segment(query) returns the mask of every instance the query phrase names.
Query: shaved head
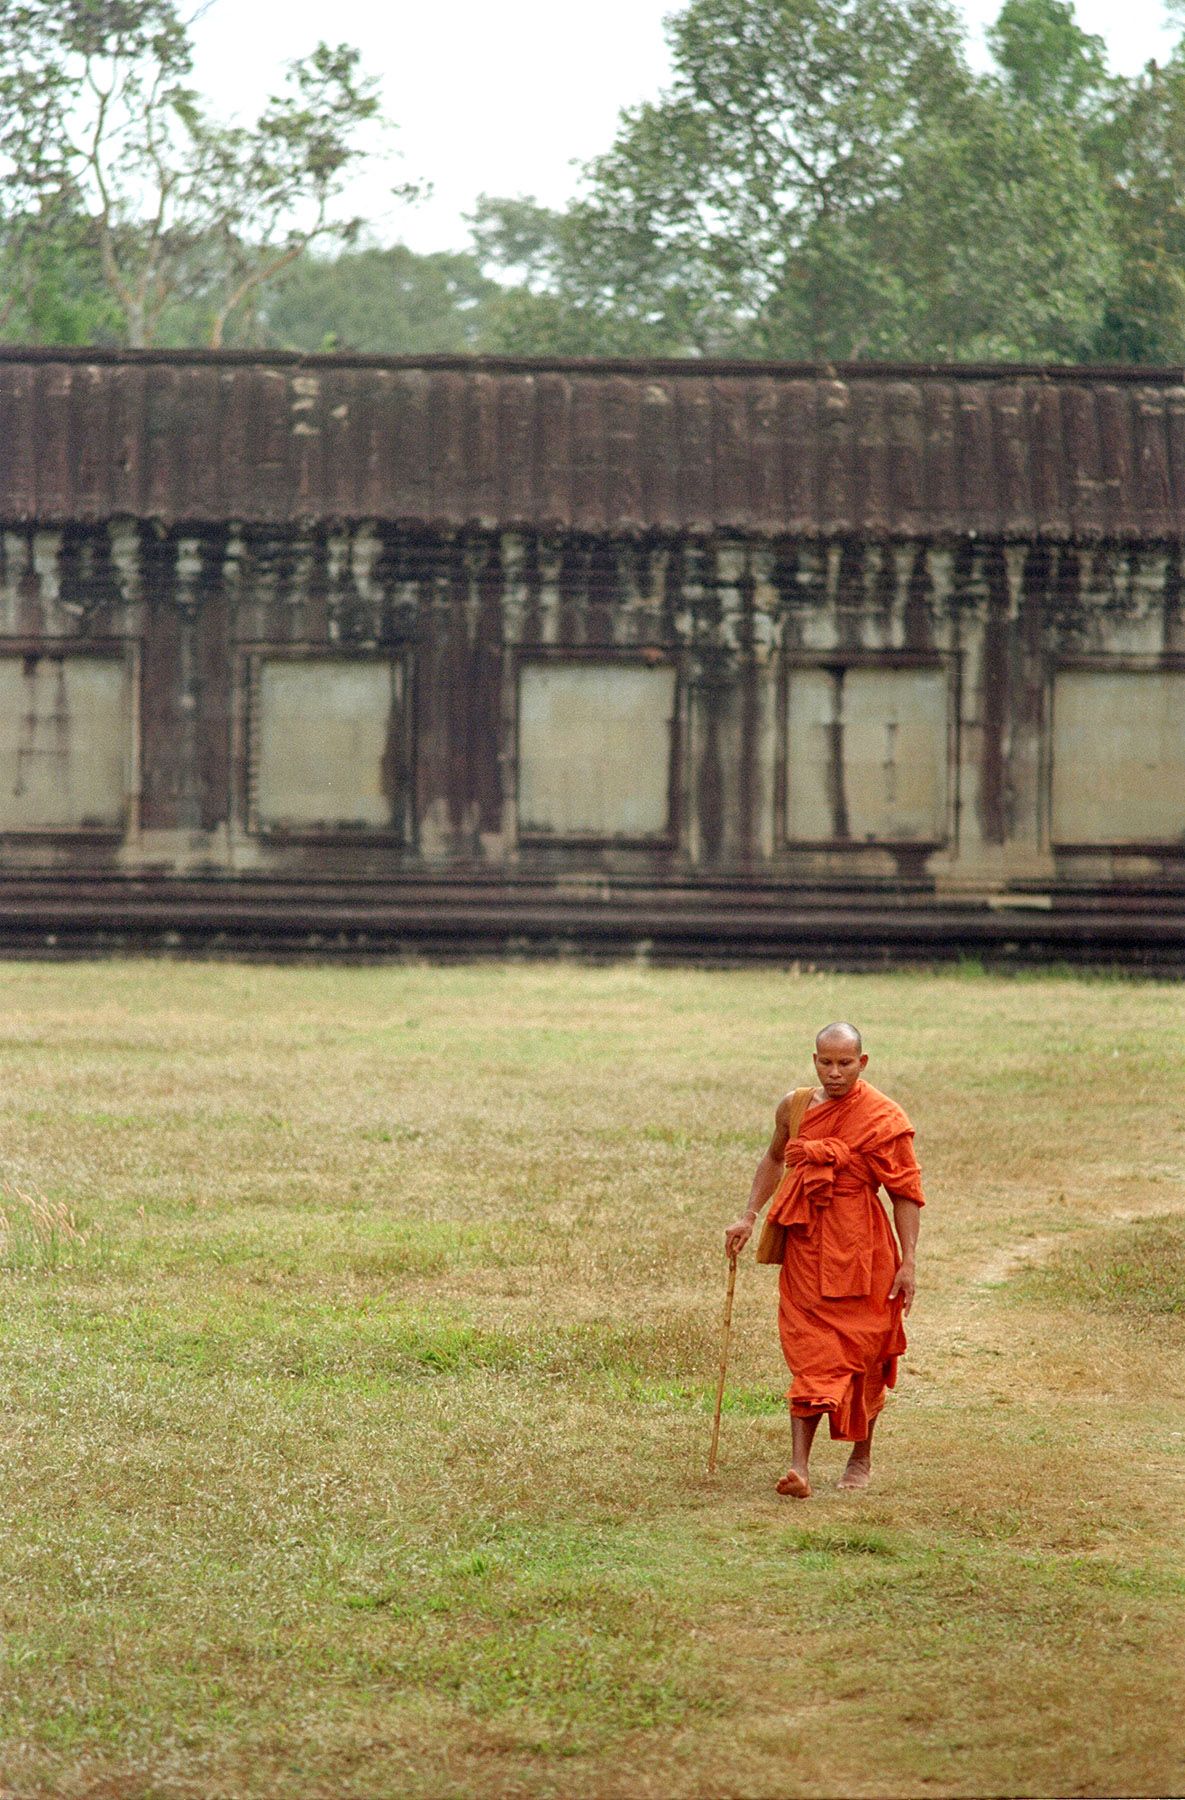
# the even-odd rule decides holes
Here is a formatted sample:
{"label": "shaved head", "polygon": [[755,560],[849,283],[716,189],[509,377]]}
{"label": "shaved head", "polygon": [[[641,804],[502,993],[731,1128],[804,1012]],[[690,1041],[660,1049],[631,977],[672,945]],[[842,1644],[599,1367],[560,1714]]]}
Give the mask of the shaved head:
{"label": "shaved head", "polygon": [[823,1028],[817,1035],[813,1064],[822,1089],[821,1096],[831,1100],[842,1099],[853,1090],[868,1062],[859,1032],[851,1023],[837,1022]]}

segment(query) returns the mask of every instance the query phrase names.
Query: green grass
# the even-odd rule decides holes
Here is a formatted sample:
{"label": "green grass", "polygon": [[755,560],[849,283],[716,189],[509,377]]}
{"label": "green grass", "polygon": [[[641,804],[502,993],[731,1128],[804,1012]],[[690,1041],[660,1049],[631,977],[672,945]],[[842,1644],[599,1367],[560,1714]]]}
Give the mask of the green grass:
{"label": "green grass", "polygon": [[[129,962],[7,966],[0,1034],[0,1302],[3,1314],[0,1786],[24,1796],[230,1797],[874,1795],[1177,1792],[1185,1761],[1177,1651],[1184,1626],[1181,1304],[1185,1260],[1184,1119],[1169,1105],[1185,1003],[1179,987],[1061,976],[1000,980],[977,971],[852,977],[520,966],[274,969]],[[810,1035],[836,1015],[866,1028],[876,1079],[914,1114],[931,1203],[924,1219],[921,1293],[868,1496],[838,1495],[839,1447],[820,1445],[818,1498],[796,1507],[771,1491],[789,1456],[774,1271],[741,1265],[717,1478],[705,1477],[724,1280],[720,1230],[739,1210],[780,1094],[804,1078]]]}
{"label": "green grass", "polygon": [[1027,1284],[1038,1297],[1087,1309],[1099,1309],[1131,1319],[1165,1320],[1185,1318],[1185,1218],[1147,1218],[1089,1234],[1029,1275]]}

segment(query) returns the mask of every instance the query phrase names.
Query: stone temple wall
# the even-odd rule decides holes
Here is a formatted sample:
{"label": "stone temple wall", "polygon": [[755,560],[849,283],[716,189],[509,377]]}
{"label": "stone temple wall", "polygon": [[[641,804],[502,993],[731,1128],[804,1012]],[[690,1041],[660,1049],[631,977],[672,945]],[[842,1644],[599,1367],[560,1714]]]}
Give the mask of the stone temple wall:
{"label": "stone temple wall", "polygon": [[[592,530],[554,521],[315,516],[272,518],[102,515],[100,470],[89,502],[7,508],[0,543],[0,933],[9,943],[195,942],[310,949],[471,948],[566,944],[678,954],[870,959],[901,953],[1089,956],[1173,965],[1185,947],[1185,588],[1178,537],[1079,531],[892,529],[696,528],[652,521]],[[85,465],[87,437],[75,433],[70,454]]]}

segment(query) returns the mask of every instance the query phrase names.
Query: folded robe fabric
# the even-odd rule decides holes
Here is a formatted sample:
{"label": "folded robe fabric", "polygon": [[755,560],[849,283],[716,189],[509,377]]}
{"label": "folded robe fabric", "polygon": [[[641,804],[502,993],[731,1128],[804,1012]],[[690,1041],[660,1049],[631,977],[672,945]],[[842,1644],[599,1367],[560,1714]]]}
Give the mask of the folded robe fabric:
{"label": "folded robe fabric", "polygon": [[825,1102],[807,1111],[797,1136],[786,1145],[786,1172],[771,1202],[769,1218],[786,1226],[787,1236],[779,1292],[779,1328],[785,1357],[792,1373],[791,1410],[800,1417],[827,1412],[832,1437],[863,1441],[896,1378],[896,1360],[906,1347],[900,1297],[890,1304],[888,1294],[900,1262],[898,1246],[878,1191],[882,1185],[891,1197],[924,1204],[920,1173],[913,1149],[913,1128],[901,1107],[861,1080],[843,1099]]}

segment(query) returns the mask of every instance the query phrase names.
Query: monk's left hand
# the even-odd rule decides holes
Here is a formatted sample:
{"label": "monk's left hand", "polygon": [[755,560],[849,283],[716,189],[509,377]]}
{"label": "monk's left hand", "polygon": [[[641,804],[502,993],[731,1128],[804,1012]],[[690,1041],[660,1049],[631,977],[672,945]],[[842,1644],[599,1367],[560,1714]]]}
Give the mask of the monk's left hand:
{"label": "monk's left hand", "polygon": [[903,1316],[908,1316],[916,1294],[916,1276],[914,1268],[911,1264],[903,1264],[898,1270],[888,1296],[890,1302],[899,1296],[903,1296]]}

